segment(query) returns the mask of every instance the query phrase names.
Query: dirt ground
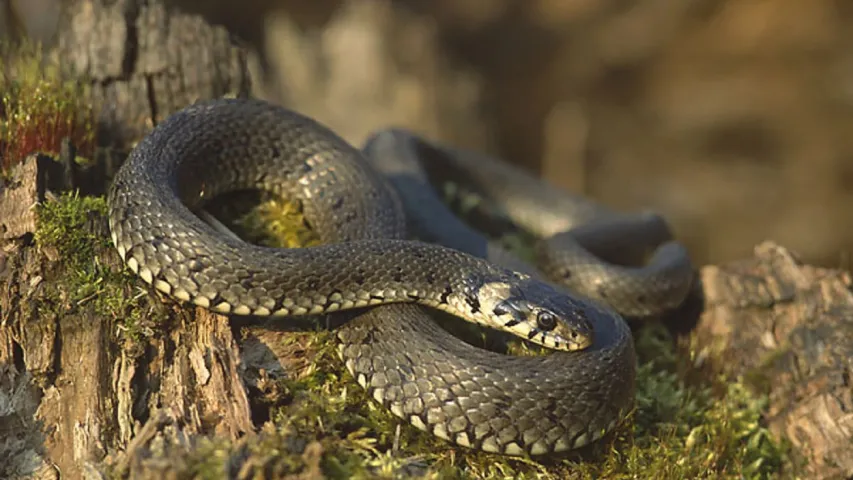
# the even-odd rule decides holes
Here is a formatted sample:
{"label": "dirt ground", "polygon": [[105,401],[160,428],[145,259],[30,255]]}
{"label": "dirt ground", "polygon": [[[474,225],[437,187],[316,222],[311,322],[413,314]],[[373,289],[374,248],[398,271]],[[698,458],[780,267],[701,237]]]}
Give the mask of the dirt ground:
{"label": "dirt ground", "polygon": [[[807,261],[844,268],[853,242],[853,215],[848,215],[853,181],[853,140],[845,133],[853,128],[853,4],[836,0],[656,0],[641,2],[574,0],[329,0],[310,2],[261,0],[227,2],[173,1],[181,7],[199,11],[234,30],[258,50],[258,93],[310,113],[358,144],[370,130],[398,123],[435,138],[488,151],[538,171],[554,182],[620,208],[655,208],[669,217],[699,263],[716,263],[749,255],[754,245],[769,238],[800,253]],[[17,18],[24,29],[49,40],[56,0],[5,0],[4,19]],[[375,61],[377,51],[393,50],[394,63]]]}

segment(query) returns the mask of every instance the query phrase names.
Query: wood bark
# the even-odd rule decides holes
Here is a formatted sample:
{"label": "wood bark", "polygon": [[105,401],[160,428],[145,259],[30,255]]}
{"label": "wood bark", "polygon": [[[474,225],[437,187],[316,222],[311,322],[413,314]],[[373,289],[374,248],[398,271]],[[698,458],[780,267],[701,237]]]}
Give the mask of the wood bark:
{"label": "wood bark", "polygon": [[87,80],[92,90],[92,101],[98,113],[99,139],[107,140],[110,146],[124,147],[129,143],[137,140],[155,124],[170,114],[196,100],[231,95],[241,96],[248,93],[250,86],[246,51],[237,45],[229,32],[223,28],[210,25],[201,17],[169,8],[162,1],[122,0],[76,0],[65,5],[59,24],[55,54],[60,64],[69,75]]}
{"label": "wood bark", "polygon": [[766,418],[769,428],[778,437],[791,442],[795,454],[806,460],[807,478],[848,478],[853,476],[853,392],[851,356],[853,352],[853,296],[850,272],[804,265],[794,253],[772,241],[756,246],[754,258],[719,266],[709,266],[702,269],[701,284],[705,302],[704,311],[692,337],[694,344],[702,346],[697,358],[723,359],[706,365],[713,371],[725,372],[734,377],[750,375],[752,382],[769,392],[770,403]]}
{"label": "wood bark", "polygon": [[[62,291],[44,287],[53,281],[60,285],[71,272],[56,251],[34,249],[35,204],[45,200],[50,172],[56,173],[56,163],[35,155],[22,164],[2,190],[0,270],[3,284],[10,288],[2,293],[0,347],[0,458],[9,459],[0,466],[0,477],[79,478],[95,473],[95,464],[126,448],[156,406],[183,420],[182,427],[187,433],[209,432],[236,437],[252,430],[246,392],[235,379],[237,365],[235,341],[227,324],[209,315],[180,314],[169,317],[181,327],[147,345],[123,343],[116,319],[98,315],[90,303],[63,304]],[[87,173],[114,171],[129,146],[171,113],[199,99],[248,94],[250,85],[246,53],[224,28],[212,26],[201,17],[170,9],[160,0],[77,0],[64,3],[55,44],[48,56],[57,61],[64,74],[87,84],[95,110],[99,150],[99,168]],[[101,177],[81,179],[81,183],[98,183],[102,190],[108,181]],[[109,252],[98,252],[104,262],[119,267]],[[92,227],[107,236],[102,217]],[[100,155],[116,149],[118,155]],[[186,379],[197,375],[197,382]]]}
{"label": "wood bark", "polygon": [[[10,181],[0,187],[0,231],[6,232],[0,252],[0,459],[0,478],[99,478],[116,474],[145,479],[181,470],[185,452],[197,447],[198,438],[203,435],[232,440],[248,440],[256,431],[255,419],[268,417],[264,398],[277,398],[275,379],[298,374],[307,368],[311,356],[299,343],[281,343],[283,332],[261,327],[237,328],[226,318],[201,309],[184,309],[150,291],[142,295],[143,313],[135,336],[127,333],[128,324],[121,315],[109,314],[94,306],[93,296],[74,300],[68,278],[76,273],[61,248],[35,245],[33,231],[39,220],[33,205],[52,200],[43,179],[54,160],[34,154],[12,170]],[[114,249],[103,244],[92,260],[118,272],[123,267]],[[108,236],[106,218],[93,212],[85,227],[96,239]],[[302,447],[311,465],[304,478],[317,478],[320,449],[314,443]],[[128,298],[139,293],[129,285],[120,293]],[[28,206],[21,217],[20,205]]]}

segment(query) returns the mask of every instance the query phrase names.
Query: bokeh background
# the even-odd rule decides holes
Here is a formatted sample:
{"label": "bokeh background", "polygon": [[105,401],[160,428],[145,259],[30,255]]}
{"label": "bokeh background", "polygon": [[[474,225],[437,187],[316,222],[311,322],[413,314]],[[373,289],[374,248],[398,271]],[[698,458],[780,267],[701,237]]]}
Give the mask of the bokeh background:
{"label": "bokeh background", "polygon": [[[836,0],[297,0],[169,0],[171,5],[225,26],[252,51],[254,93],[313,115],[358,145],[371,130],[394,125],[412,128],[431,138],[492,153],[538,173],[557,184],[621,209],[653,208],[668,217],[698,263],[718,263],[750,255],[754,245],[769,238],[797,251],[807,261],[846,269],[853,236],[853,2]],[[50,44],[62,7],[60,0],[0,0],[0,27],[4,36],[25,34]]]}

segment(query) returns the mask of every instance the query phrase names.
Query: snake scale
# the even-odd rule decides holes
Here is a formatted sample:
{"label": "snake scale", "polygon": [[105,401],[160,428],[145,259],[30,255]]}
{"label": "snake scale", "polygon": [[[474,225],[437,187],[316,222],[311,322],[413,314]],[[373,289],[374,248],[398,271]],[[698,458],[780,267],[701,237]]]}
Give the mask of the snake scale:
{"label": "snake scale", "polygon": [[[597,212],[573,229],[578,235],[554,234],[539,248],[543,274],[465,229],[447,235],[451,220],[428,221],[435,197],[420,188],[426,178],[418,165],[425,142],[399,129],[375,134],[360,151],[317,121],[285,108],[255,99],[220,99],[199,102],[169,116],[139,142],[117,173],[108,193],[109,223],[113,243],[126,265],[147,283],[174,298],[225,314],[287,317],[349,311],[355,317],[337,329],[338,351],[348,370],[377,402],[418,428],[465,447],[509,455],[542,455],[570,450],[593,442],[615,427],[634,403],[635,356],[630,330],[618,311],[620,298],[630,299],[625,307],[666,308],[683,300],[691,268],[685,252],[670,241],[659,248],[648,267],[620,267],[600,260],[593,247],[633,225],[644,237],[651,217],[624,217]],[[254,245],[220,232],[193,213],[211,199],[226,192],[259,188],[301,203],[307,223],[325,243],[315,247],[280,249]],[[544,356],[514,357],[473,347],[439,327],[428,315],[433,308],[491,328],[507,331],[556,351]],[[474,168],[498,172],[485,183],[501,182],[501,170],[473,154],[446,148],[447,158],[475,158]],[[469,238],[467,245],[449,246],[408,238],[409,227],[433,237]],[[574,279],[595,284],[595,288],[575,292]],[[547,272],[559,274],[566,286],[544,280]],[[546,190],[518,191],[524,199]],[[624,241],[610,251],[630,250]],[[567,201],[576,210],[577,198]]]}

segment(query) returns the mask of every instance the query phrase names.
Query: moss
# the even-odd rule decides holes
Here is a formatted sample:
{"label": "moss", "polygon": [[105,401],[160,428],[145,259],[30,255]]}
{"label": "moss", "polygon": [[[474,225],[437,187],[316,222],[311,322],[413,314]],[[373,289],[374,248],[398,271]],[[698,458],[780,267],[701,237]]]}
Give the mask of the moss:
{"label": "moss", "polygon": [[389,412],[370,402],[364,390],[353,381],[341,366],[336,354],[334,335],[326,330],[308,335],[308,347],[317,352],[308,371],[301,379],[283,382],[292,401],[275,412],[274,419],[278,429],[304,444],[317,442],[325,453],[320,463],[321,468],[329,476],[340,478],[375,478],[418,467],[418,463],[409,458],[386,454],[395,444],[404,449],[432,440],[413,430],[398,434],[395,430],[396,419]]}
{"label": "moss", "polygon": [[767,405],[766,397],[752,392],[738,379],[715,378],[724,387],[720,395],[713,395],[713,381],[692,386],[684,383],[683,376],[675,371],[674,354],[669,342],[663,343],[663,327],[641,330],[636,339],[640,356],[650,358],[639,365],[637,401],[630,440],[598,465],[576,465],[583,478],[636,478],[640,476],[662,478],[771,478],[786,459],[786,452],[772,440],[768,432],[761,424],[761,416]]}
{"label": "moss", "polygon": [[79,81],[71,81],[63,78],[55,61],[44,56],[39,45],[26,43],[20,44],[0,43],[0,57],[7,60],[0,71],[0,169],[4,170],[29,154],[37,151],[55,155],[60,151],[61,140],[69,137],[77,149],[79,161],[84,162],[86,158],[92,158],[95,144],[94,111],[89,103],[85,86]]}
{"label": "moss", "polygon": [[224,195],[214,201],[205,208],[217,218],[229,219],[244,239],[250,242],[278,248],[292,248],[317,245],[320,243],[319,237],[305,225],[301,210],[297,204],[278,198],[262,195],[257,192],[248,192],[242,191]]}
{"label": "moss", "polygon": [[61,253],[74,254],[66,258],[76,268],[88,258],[92,257],[97,248],[106,246],[108,241],[104,238],[98,238],[84,228],[90,223],[106,216],[107,206],[104,198],[88,197],[81,197],[76,193],[66,193],[53,200],[49,200],[39,205],[38,210],[38,222],[39,226],[35,234],[35,238],[38,244],[56,246],[61,249]]}
{"label": "moss", "polygon": [[52,284],[53,294],[48,296],[54,303],[53,308],[66,312],[92,307],[94,313],[116,321],[127,340],[136,341],[148,329],[147,325],[163,317],[146,302],[147,295],[130,293],[138,290],[135,278],[124,269],[115,269],[100,262],[101,254],[112,248],[107,235],[94,234],[98,229],[92,227],[106,218],[107,206],[103,197],[80,196],[75,192],[70,192],[37,205],[38,225],[35,234],[35,240],[40,249],[50,249],[56,258],[62,259],[59,265],[64,282]]}

